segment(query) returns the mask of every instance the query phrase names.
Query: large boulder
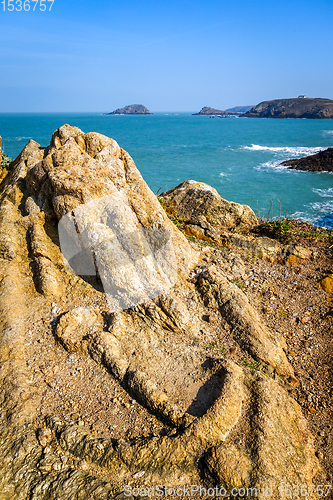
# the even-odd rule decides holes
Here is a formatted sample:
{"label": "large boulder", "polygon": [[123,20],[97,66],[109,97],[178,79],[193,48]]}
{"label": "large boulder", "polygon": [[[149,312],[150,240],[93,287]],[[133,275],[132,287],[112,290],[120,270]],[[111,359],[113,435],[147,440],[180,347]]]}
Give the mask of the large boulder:
{"label": "large boulder", "polygon": [[[0,396],[2,417],[0,424],[0,483],[1,499],[59,500],[124,498],[130,488],[139,487],[143,497],[146,486],[186,487],[191,484],[212,487],[218,483],[228,491],[244,484],[260,489],[268,483],[274,488],[272,499],[281,498],[277,489],[280,484],[312,484],[318,468],[312,437],[300,408],[287,391],[299,383],[285,354],[286,344],[279,332],[270,332],[244,293],[229,279],[215,258],[209,264],[205,253],[196,249],[168,218],[156,197],[147,186],[130,157],[114,140],[97,133],[84,133],[77,128],[64,125],[55,132],[47,149],[31,141],[18,157],[2,185],[0,197]],[[232,214],[255,216],[241,205],[223,213],[221,198],[211,189],[200,189],[201,194],[208,191],[212,205],[217,198],[215,216],[229,221]],[[204,201],[207,213],[201,206],[197,198],[200,214],[213,223],[208,201]],[[244,358],[253,360],[248,367],[240,362]],[[162,276],[171,277],[168,283],[162,281]]]}
{"label": "large boulder", "polygon": [[257,217],[249,206],[225,200],[219,194],[216,189],[202,182],[198,182],[193,180],[187,180],[171,190],[161,194],[161,200],[168,214],[173,217],[178,217],[188,224],[201,227],[202,230],[214,232],[214,226],[218,226],[226,229],[237,226],[240,224],[253,224],[257,223]]}

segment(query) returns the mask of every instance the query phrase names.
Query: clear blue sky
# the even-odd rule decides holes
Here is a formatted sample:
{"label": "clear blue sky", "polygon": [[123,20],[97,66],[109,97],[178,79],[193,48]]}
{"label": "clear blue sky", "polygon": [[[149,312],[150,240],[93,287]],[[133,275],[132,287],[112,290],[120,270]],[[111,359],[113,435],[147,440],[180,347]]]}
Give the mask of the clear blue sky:
{"label": "clear blue sky", "polygon": [[152,111],[195,111],[206,105],[222,109],[238,105],[252,105],[264,100],[305,94],[309,96],[333,98],[333,0],[209,0],[205,2],[194,0],[136,0],[55,0],[51,12],[30,11],[8,12],[6,0],[6,11],[0,6],[0,112],[67,111],[110,111],[127,104],[142,103]]}

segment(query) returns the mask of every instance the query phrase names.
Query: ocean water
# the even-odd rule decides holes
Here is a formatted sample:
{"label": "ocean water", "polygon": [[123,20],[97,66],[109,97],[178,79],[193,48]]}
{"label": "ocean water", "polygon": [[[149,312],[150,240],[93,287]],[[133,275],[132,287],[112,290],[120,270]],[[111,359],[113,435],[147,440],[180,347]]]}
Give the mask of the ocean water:
{"label": "ocean water", "polygon": [[4,153],[15,158],[31,138],[45,146],[49,144],[52,132],[65,123],[79,127],[85,132],[95,131],[114,138],[132,156],[144,179],[154,192],[168,190],[187,179],[205,182],[217,189],[223,198],[250,205],[257,215],[274,217],[285,216],[306,220],[318,225],[333,227],[333,173],[309,172],[290,170],[280,165],[281,161],[313,154],[328,147],[333,147],[333,120],[230,118],[212,118],[205,116],[193,116],[189,113],[161,113],[146,116],[124,115],[103,115],[99,113],[0,114],[0,134],[3,139]]}

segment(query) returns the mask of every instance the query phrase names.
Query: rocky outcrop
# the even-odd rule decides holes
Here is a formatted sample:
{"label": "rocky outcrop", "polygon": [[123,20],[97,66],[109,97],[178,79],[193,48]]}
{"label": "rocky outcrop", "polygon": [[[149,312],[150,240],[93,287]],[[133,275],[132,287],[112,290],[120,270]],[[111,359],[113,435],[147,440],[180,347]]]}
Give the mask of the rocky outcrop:
{"label": "rocky outcrop", "polygon": [[333,118],[333,100],[321,98],[292,98],[288,99],[278,99],[269,101],[265,101],[255,106],[249,111],[242,116],[248,117],[271,118],[305,118],[322,119]]}
{"label": "rocky outcrop", "polygon": [[231,111],[225,111],[219,110],[209,107],[204,107],[200,110],[201,111],[192,115],[199,115],[236,115],[239,114]]}
{"label": "rocky outcrop", "polygon": [[242,205],[234,202],[230,202],[222,198],[215,189],[204,183],[191,180],[183,182],[179,185],[171,190],[163,193],[160,198],[168,214],[173,217],[180,217],[186,224],[186,230],[188,235],[192,235],[210,241],[218,241],[220,238],[218,229],[234,227],[240,224],[255,224],[257,219],[253,211],[246,205]]}
{"label": "rocky outcrop", "polygon": [[333,148],[329,148],[319,153],[298,159],[293,159],[285,161],[280,165],[288,166],[291,170],[292,169],[307,171],[333,171]]}
{"label": "rocky outcrop", "polygon": [[142,114],[146,115],[148,114],[152,114],[146,107],[140,104],[131,104],[133,105],[128,105],[122,108],[119,108],[114,111],[110,113],[105,113],[109,115],[118,114]]}
{"label": "rocky outcrop", "polygon": [[[217,258],[207,262],[207,254],[191,244],[170,220],[155,196],[144,182],[132,159],[114,140],[97,133],[84,133],[77,128],[65,125],[54,132],[49,147],[42,148],[32,140],[18,157],[3,183],[0,198],[0,394],[2,417],[0,424],[0,491],[4,499],[98,499],[123,498],[125,485],[142,488],[163,485],[180,488],[195,485],[224,488],[228,493],[234,487],[256,488],[260,493],[267,484],[272,488],[271,499],[282,499],[277,486],[287,483],[303,485],[312,484],[318,468],[312,437],[300,408],[287,390],[299,383],[285,354],[286,342],[280,334],[269,330],[242,290],[229,279]],[[207,192],[214,210],[204,215],[209,222],[212,215],[230,224],[230,216],[253,219],[254,213],[241,205],[222,210],[227,202],[200,183],[189,183],[200,192]],[[149,296],[154,285],[153,277],[165,287]],[[134,289],[137,293],[134,305],[125,303]],[[224,347],[206,350],[213,342]],[[253,362],[240,363],[245,357]],[[110,266],[112,276],[106,276]]]}
{"label": "rocky outcrop", "polygon": [[229,111],[237,113],[245,113],[253,108],[253,106],[235,106],[237,107],[229,108],[225,111]]}

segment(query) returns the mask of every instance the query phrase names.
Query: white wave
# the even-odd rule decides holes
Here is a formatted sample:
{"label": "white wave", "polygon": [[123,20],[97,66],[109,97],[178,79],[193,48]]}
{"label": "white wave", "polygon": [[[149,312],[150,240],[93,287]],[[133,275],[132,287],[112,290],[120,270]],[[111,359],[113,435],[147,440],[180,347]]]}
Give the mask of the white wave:
{"label": "white wave", "polygon": [[322,202],[315,202],[310,204],[312,209],[316,210],[320,213],[328,213],[333,212],[333,199],[332,201]]}
{"label": "white wave", "polygon": [[30,139],[32,139],[32,137],[27,137],[24,136],[20,137],[10,137],[4,138],[6,141],[11,142],[11,141],[13,142],[25,140]]}
{"label": "white wave", "polygon": [[291,173],[292,172],[296,172],[295,170],[291,170],[287,167],[283,165],[281,165],[281,160],[277,160],[279,161],[268,161],[260,164],[254,167],[255,170],[268,170],[273,168],[278,171],[286,171]]}
{"label": "white wave", "polygon": [[333,135],[333,130],[325,130],[324,132],[323,130],[323,135]]}
{"label": "white wave", "polygon": [[313,188],[313,192],[317,193],[318,194],[322,197],[333,197],[333,188],[323,189],[317,188],[319,189]]}
{"label": "white wave", "polygon": [[274,147],[264,146],[253,144],[250,146],[243,146],[242,149],[252,151],[269,151],[277,153],[286,153],[294,155],[306,156],[309,155],[314,154],[318,152],[328,148],[322,147],[291,147],[293,146],[287,147]]}
{"label": "white wave", "polygon": [[222,177],[226,177],[229,175],[227,174],[223,172],[222,171],[219,175]]}

